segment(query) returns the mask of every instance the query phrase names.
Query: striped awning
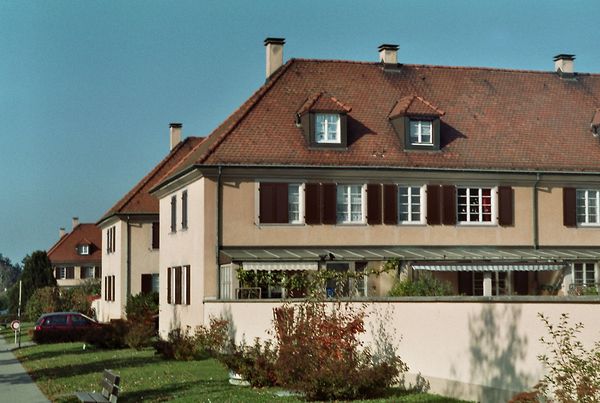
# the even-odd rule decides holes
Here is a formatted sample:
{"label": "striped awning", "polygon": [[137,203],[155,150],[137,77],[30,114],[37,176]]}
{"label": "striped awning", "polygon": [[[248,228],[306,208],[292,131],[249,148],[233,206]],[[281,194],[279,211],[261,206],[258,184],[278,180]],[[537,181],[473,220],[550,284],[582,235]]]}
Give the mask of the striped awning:
{"label": "striped awning", "polygon": [[411,267],[416,270],[441,271],[463,271],[486,272],[497,272],[520,271],[541,271],[560,270],[564,268],[566,264],[416,264]]}
{"label": "striped awning", "polygon": [[243,270],[256,270],[279,271],[309,270],[318,270],[318,262],[243,262],[242,265]]}
{"label": "striped awning", "polygon": [[270,247],[266,248],[258,247],[224,247],[221,251],[222,255],[231,261],[246,262],[287,261],[287,262],[336,260],[347,261],[383,261],[395,258],[405,261],[418,262],[428,262],[451,261],[463,263],[485,261],[495,265],[499,262],[510,263],[551,263],[575,261],[591,261],[600,260],[600,248],[540,248],[536,249],[531,247],[495,247],[487,246],[455,247],[437,246],[425,247],[380,246],[372,247]]}

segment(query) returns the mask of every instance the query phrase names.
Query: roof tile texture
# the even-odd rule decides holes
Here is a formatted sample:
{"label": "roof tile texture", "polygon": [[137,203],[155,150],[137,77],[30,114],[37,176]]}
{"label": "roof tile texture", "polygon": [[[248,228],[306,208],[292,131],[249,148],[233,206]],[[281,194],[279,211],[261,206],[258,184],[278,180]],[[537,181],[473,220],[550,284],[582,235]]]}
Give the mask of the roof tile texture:
{"label": "roof tile texture", "polygon": [[[91,264],[100,264],[102,252],[101,247],[102,236],[100,228],[94,224],[88,223],[81,223],[74,228],[70,233],[64,235],[47,253],[52,264],[63,263],[69,263],[74,265]],[[79,255],[77,251],[77,246],[83,244],[89,244],[90,255]]]}
{"label": "roof tile texture", "polygon": [[[197,163],[214,164],[423,167],[445,168],[587,171],[600,171],[600,142],[590,131],[591,120],[600,104],[600,75],[578,74],[575,80],[562,79],[555,73],[478,68],[405,65],[394,71],[384,70],[380,63],[370,63],[292,59],[270,80],[220,126],[206,143],[211,146],[197,159]],[[295,115],[312,95],[325,93],[352,109],[348,114],[348,146],[346,150],[310,149],[301,130],[295,123]],[[414,95],[421,98],[423,108],[428,105],[445,113],[441,118],[441,152],[405,151],[401,140],[395,133],[389,121],[390,114],[399,100]]]}

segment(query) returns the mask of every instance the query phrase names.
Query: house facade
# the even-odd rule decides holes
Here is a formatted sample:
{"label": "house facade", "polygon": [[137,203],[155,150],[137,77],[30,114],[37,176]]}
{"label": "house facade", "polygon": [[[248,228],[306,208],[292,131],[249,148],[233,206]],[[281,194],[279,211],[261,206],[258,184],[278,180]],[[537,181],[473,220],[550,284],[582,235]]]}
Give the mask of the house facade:
{"label": "house facade", "polygon": [[246,298],[277,299],[298,295],[275,282],[240,283],[238,269],[273,278],[273,273],[289,276],[326,269],[354,273],[354,284],[324,284],[327,294],[348,297],[385,297],[397,275],[359,276],[394,259],[406,275],[415,277],[428,273],[450,283],[456,295],[477,296],[520,295],[574,295],[597,292],[600,255],[600,144],[596,134],[600,121],[600,76],[574,72],[572,55],[557,55],[552,71],[526,71],[488,68],[415,65],[399,63],[397,45],[380,45],[378,62],[296,59],[283,63],[283,39],[266,39],[267,81],[205,140],[191,149],[176,169],[150,191],[160,200],[160,331],[163,336],[176,327],[194,327],[203,323],[205,301]]}
{"label": "house facade", "polygon": [[68,233],[62,227],[59,232],[59,241],[48,250],[47,254],[51,262],[53,270],[58,286],[63,287],[71,287],[79,285],[86,281],[100,278],[102,274],[101,243],[101,237],[100,230],[92,223],[80,223],[78,217],[73,217],[72,222],[72,231]]}
{"label": "house facade", "polygon": [[181,124],[174,123],[170,124],[170,152],[160,163],[139,182],[100,219],[97,224],[102,234],[102,262],[104,270],[102,278],[102,296],[98,311],[98,320],[105,321],[124,318],[127,298],[140,293],[158,292],[159,276],[159,251],[160,247],[158,201],[147,192],[175,168],[192,147],[202,140],[193,136],[181,141]]}

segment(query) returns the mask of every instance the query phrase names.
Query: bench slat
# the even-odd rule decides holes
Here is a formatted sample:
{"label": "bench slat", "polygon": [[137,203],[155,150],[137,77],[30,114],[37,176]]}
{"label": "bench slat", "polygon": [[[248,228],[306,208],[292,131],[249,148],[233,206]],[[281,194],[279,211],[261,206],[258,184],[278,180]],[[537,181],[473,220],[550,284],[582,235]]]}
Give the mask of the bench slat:
{"label": "bench slat", "polygon": [[109,370],[104,370],[103,374],[103,378],[109,382],[116,385],[119,385],[120,381],[120,376],[117,375],[113,373]]}
{"label": "bench slat", "polygon": [[78,399],[82,402],[87,403],[106,403],[111,402],[106,398],[99,393],[85,392],[76,392],[76,395]]}
{"label": "bench slat", "polygon": [[104,370],[100,384],[102,389],[102,393],[90,392],[76,392],[75,395],[81,402],[88,403],[99,403],[116,402],[118,397],[120,380],[120,376],[113,373],[109,370]]}

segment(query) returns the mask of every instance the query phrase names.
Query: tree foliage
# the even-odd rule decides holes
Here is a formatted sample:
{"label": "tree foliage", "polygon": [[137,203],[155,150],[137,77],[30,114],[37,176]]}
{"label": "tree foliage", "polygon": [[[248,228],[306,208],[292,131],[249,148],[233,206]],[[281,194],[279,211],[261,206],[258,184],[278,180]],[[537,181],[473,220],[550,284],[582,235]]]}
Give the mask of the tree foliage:
{"label": "tree foliage", "polygon": [[18,264],[12,264],[9,258],[5,257],[0,253],[0,293],[4,292],[5,288],[7,291],[17,280],[19,276],[20,272],[20,268]]}
{"label": "tree foliage", "polygon": [[[19,278],[22,282],[22,309],[26,306],[29,299],[37,289],[49,286],[56,286],[57,284],[52,271],[51,263],[45,251],[34,251],[31,255],[27,255],[23,260],[23,270]],[[19,295],[19,286],[17,281],[11,288],[9,292],[9,312],[16,313],[18,309]]]}

